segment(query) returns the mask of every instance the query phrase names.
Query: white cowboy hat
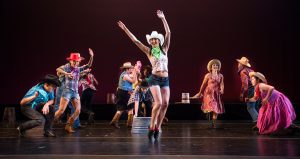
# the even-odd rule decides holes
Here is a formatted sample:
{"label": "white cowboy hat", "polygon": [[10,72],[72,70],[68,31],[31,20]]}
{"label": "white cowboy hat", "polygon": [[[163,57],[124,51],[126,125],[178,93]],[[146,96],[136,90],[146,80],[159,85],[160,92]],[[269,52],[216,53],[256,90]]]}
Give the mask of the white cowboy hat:
{"label": "white cowboy hat", "polygon": [[249,58],[243,57],[240,59],[236,59],[237,61],[238,62],[243,65],[248,66],[246,67],[251,67],[251,66],[248,59]]}
{"label": "white cowboy hat", "polygon": [[122,69],[133,68],[135,66],[132,66],[131,62],[126,62],[122,65],[124,66],[119,67]]}
{"label": "white cowboy hat", "polygon": [[219,67],[218,71],[220,71],[221,67],[221,63],[220,60],[216,59],[211,59],[213,60],[210,60],[207,66],[207,69],[210,73],[212,69],[212,65],[214,64],[217,64]]}
{"label": "white cowboy hat", "polygon": [[264,82],[262,83],[267,83],[267,81],[265,77],[262,73],[258,72],[250,72],[249,75],[250,77],[254,76],[258,78]]}
{"label": "white cowboy hat", "polygon": [[152,31],[151,35],[147,34],[146,37],[148,43],[150,44],[150,39],[157,38],[155,39],[159,39],[161,47],[163,45],[164,41],[164,37],[161,33],[160,35],[157,31]]}

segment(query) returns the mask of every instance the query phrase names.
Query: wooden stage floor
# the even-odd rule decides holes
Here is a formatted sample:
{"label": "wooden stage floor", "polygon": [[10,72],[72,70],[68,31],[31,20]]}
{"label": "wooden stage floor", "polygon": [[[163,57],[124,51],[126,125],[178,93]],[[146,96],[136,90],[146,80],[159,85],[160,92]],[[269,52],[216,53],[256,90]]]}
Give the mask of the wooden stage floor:
{"label": "wooden stage floor", "polygon": [[40,158],[47,159],[51,158],[60,159],[77,159],[81,158],[86,159],[90,159],[99,158],[103,159],[108,158],[115,159],[127,158],[134,159],[141,158],[145,159],[156,158],[165,158],[169,159],[180,158],[209,158],[207,159],[219,158],[230,159],[235,158],[250,159],[263,158],[273,159],[280,158],[300,158],[300,132],[297,132],[292,135],[284,135],[268,136],[258,135],[251,130],[252,124],[246,121],[219,121],[218,125],[219,129],[210,129],[206,121],[170,121],[163,129],[162,138],[158,141],[149,142],[145,134],[131,134],[131,130],[127,128],[124,122],[121,122],[121,129],[115,129],[108,125],[109,121],[98,121],[94,124],[83,129],[79,129],[75,134],[66,134],[62,125],[55,125],[56,138],[47,138],[42,136],[42,129],[40,128],[28,131],[26,138],[19,138],[15,126],[8,125],[3,123],[0,126],[0,158],[13,159],[20,159],[18,158],[33,159]]}

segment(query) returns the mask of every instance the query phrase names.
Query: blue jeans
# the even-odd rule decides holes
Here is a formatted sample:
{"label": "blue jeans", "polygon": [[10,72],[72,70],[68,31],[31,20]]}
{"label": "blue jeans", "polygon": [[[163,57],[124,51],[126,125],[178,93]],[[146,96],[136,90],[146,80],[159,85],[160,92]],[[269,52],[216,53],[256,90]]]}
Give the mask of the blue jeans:
{"label": "blue jeans", "polygon": [[246,102],[247,108],[248,111],[251,116],[253,122],[257,122],[258,114],[257,110],[256,109],[258,102]]}

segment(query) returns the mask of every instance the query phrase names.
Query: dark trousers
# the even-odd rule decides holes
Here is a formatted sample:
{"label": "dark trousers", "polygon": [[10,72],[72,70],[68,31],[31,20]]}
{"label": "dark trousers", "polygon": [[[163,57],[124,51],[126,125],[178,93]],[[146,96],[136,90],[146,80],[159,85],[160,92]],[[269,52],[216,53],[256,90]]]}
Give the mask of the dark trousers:
{"label": "dark trousers", "polygon": [[86,89],[82,92],[81,101],[81,112],[87,114],[93,113],[92,112],[92,107],[91,103],[93,96],[94,92],[95,91],[89,88],[88,88]]}
{"label": "dark trousers", "polygon": [[[136,116],[141,117],[141,116],[144,117],[151,117],[152,111],[152,101],[150,100],[146,101],[142,100],[139,104],[138,115]],[[145,107],[146,108],[142,109],[142,103],[144,103]],[[134,102],[132,105],[134,106]]]}
{"label": "dark trousers", "polygon": [[22,114],[29,118],[30,120],[20,124],[20,128],[23,130],[27,130],[41,125],[44,123],[44,131],[46,132],[51,130],[52,128],[52,124],[54,117],[55,112],[54,107],[53,105],[49,106],[49,113],[45,115],[42,112],[42,111],[44,104],[40,104],[36,106],[34,110],[31,106],[32,105],[27,105],[21,106],[21,110]]}

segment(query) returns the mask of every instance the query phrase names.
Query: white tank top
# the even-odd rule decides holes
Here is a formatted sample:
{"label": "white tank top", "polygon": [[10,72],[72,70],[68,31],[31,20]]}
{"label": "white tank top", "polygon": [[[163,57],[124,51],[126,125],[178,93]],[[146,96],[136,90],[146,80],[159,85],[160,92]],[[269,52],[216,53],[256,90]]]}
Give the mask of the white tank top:
{"label": "white tank top", "polygon": [[166,54],[162,53],[161,52],[160,57],[158,60],[155,56],[150,55],[149,58],[150,62],[152,66],[152,74],[156,74],[155,73],[160,71],[164,71],[168,72],[168,58]]}

